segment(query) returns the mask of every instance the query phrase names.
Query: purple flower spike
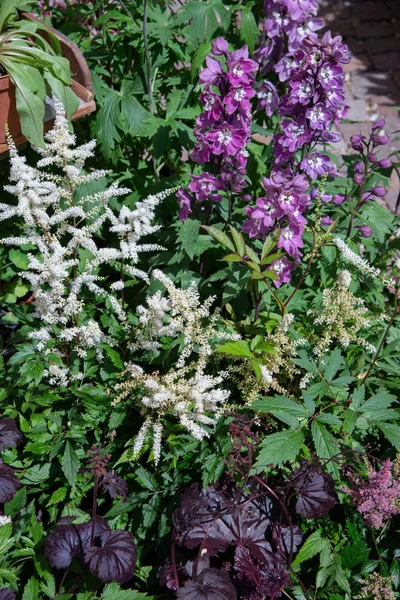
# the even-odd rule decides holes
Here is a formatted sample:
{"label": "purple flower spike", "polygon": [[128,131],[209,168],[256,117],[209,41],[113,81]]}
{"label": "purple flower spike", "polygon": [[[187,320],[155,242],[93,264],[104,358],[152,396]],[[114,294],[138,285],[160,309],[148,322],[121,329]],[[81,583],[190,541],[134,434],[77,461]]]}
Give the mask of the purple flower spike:
{"label": "purple flower spike", "polygon": [[237,129],[225,121],[215,129],[207,132],[206,135],[207,140],[211,143],[211,149],[214,155],[219,155],[224,154],[234,155],[243,147],[243,143],[246,135],[243,129]]}
{"label": "purple flower spike", "polygon": [[362,225],[364,226],[358,226],[359,231],[362,237],[367,238],[371,237],[372,233],[372,228],[366,225]]}
{"label": "purple flower spike", "polygon": [[277,246],[286,250],[286,251],[291,257],[295,259],[300,259],[301,255],[299,248],[303,247],[302,232],[301,228],[293,224],[282,229],[280,232],[279,238]]}
{"label": "purple flower spike", "polygon": [[209,199],[215,202],[220,202],[223,198],[217,193],[217,191],[227,189],[223,182],[213,175],[208,173],[203,173],[197,176],[192,176],[192,180],[188,186],[189,190],[194,193],[197,201],[201,202]]}
{"label": "purple flower spike", "polygon": [[306,111],[306,116],[310,123],[310,127],[313,129],[325,130],[328,129],[330,124],[332,120],[332,114],[329,110],[325,108],[324,104],[320,102],[311,108]]}

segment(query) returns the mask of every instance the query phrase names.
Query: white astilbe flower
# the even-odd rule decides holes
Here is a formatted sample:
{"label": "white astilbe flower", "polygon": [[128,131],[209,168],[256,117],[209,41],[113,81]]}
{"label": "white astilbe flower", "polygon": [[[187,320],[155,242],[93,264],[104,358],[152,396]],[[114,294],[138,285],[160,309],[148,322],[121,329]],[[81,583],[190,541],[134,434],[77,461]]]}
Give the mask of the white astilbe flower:
{"label": "white astilbe flower", "polygon": [[361,336],[359,334],[360,330],[371,326],[371,320],[365,316],[368,310],[361,298],[355,297],[349,288],[351,281],[351,274],[345,269],[339,274],[335,289],[328,288],[323,290],[322,308],[313,310],[309,310],[307,314],[315,317],[313,322],[314,326],[318,325],[322,326],[322,330],[314,347],[313,352],[319,356],[328,351],[332,344],[337,344],[346,349],[352,341],[361,346],[371,353],[376,352],[376,348]]}
{"label": "white astilbe flower", "polygon": [[204,425],[213,426],[218,420],[231,393],[220,386],[224,379],[224,374],[215,377],[198,371],[193,375],[189,374],[190,368],[172,369],[166,374],[161,376],[157,373],[148,376],[138,365],[130,365],[128,369],[131,377],[126,381],[117,385],[119,394],[113,404],[115,405],[123,400],[133,399],[137,397],[136,389],[140,387],[143,391],[143,395],[140,401],[142,414],[145,418],[144,422],[137,435],[134,446],[134,455],[138,454],[142,448],[148,433],[152,428],[153,436],[153,447],[154,461],[158,463],[161,452],[161,438],[163,427],[163,420],[169,417],[174,417],[192,436],[200,441],[210,436]]}
{"label": "white astilbe flower", "polygon": [[[203,354],[205,358],[211,354],[212,348],[210,344],[211,336],[208,330],[204,329],[203,320],[210,317],[210,308],[216,297],[209,297],[205,301],[201,301],[196,283],[192,282],[188,288],[184,290],[176,287],[171,279],[159,270],[154,270],[152,276],[163,284],[166,289],[168,297],[163,297],[160,291],[146,298],[147,307],[139,306],[137,310],[139,317],[139,326],[136,332],[136,339],[133,345],[134,349],[138,348],[151,351],[157,351],[160,347],[159,339],[165,336],[175,337],[183,333],[184,339],[184,349],[177,362],[177,367],[181,369],[192,352],[195,344],[203,344]],[[213,334],[220,338],[232,339],[232,334],[214,331]],[[217,319],[218,311],[212,317],[213,323]]]}
{"label": "white astilbe flower", "polygon": [[[96,306],[100,303],[111,309],[122,325],[127,323],[124,301],[125,278],[139,278],[147,280],[147,274],[136,267],[140,253],[163,250],[160,245],[143,243],[143,238],[156,232],[160,227],[153,224],[156,207],[172,190],[161,192],[136,203],[133,209],[124,206],[116,213],[108,206],[111,198],[128,194],[130,190],[113,182],[104,190],[84,196],[80,186],[105,177],[110,173],[104,170],[84,171],[85,161],[94,155],[95,141],[76,147],[76,136],[70,132],[62,103],[56,102],[56,115],[54,128],[45,135],[45,147],[35,149],[42,156],[35,167],[28,166],[25,158],[19,156],[13,141],[9,139],[11,169],[10,184],[5,189],[17,198],[17,205],[0,204],[0,221],[13,218],[22,230],[19,236],[3,238],[2,243],[9,245],[28,244],[36,248],[29,255],[28,268],[21,275],[31,284],[34,314],[40,325],[39,331],[29,335],[40,351],[54,350],[60,355],[68,357],[68,345],[82,359],[89,349],[95,349],[98,359],[102,357],[101,344],[113,344],[112,339],[103,332],[99,322],[100,313],[88,316],[84,310],[88,294],[93,296],[92,304]],[[46,371],[49,381],[57,385],[66,385],[72,377],[58,365]],[[119,280],[110,285],[101,275],[104,265],[117,269]],[[116,244],[109,248],[100,243],[100,227],[102,239],[109,239],[107,232],[114,234]],[[47,166],[57,167],[58,176],[46,170]],[[57,348],[60,341],[63,347]],[[75,365],[73,372],[79,370]]]}
{"label": "white astilbe flower", "polygon": [[345,260],[350,263],[363,273],[375,278],[380,278],[386,286],[387,285],[396,287],[396,283],[394,280],[385,278],[383,275],[381,270],[369,264],[369,262],[354,252],[341,238],[335,237],[333,241],[337,247],[340,251],[344,259]]}

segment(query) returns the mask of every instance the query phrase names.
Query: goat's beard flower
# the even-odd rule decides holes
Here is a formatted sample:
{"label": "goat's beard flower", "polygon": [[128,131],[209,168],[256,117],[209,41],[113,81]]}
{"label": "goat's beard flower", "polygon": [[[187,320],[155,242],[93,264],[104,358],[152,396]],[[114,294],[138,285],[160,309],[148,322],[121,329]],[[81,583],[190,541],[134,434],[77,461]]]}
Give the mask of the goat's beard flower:
{"label": "goat's beard flower", "polygon": [[[88,292],[97,300],[107,304],[121,323],[127,323],[122,298],[118,297],[124,287],[124,277],[147,278],[147,274],[136,267],[140,253],[163,249],[159,245],[141,243],[142,238],[159,230],[159,226],[153,224],[155,207],[169,192],[150,196],[141,202],[137,202],[133,210],[124,205],[117,214],[108,206],[111,198],[128,194],[130,190],[113,183],[105,190],[82,197],[77,193],[81,185],[103,178],[108,173],[102,170],[84,171],[85,161],[94,155],[95,141],[77,147],[75,135],[70,132],[62,104],[57,102],[54,128],[45,134],[46,146],[36,150],[42,155],[35,168],[26,164],[26,159],[19,156],[13,141],[9,139],[11,168],[10,179],[13,185],[4,186],[6,190],[18,198],[17,205],[0,204],[0,221],[12,218],[22,220],[22,236],[2,239],[3,244],[30,244],[37,249],[29,255],[29,267],[21,274],[32,285],[34,316],[41,325],[39,329],[30,333],[29,337],[37,342],[37,348],[45,353],[50,350],[65,354],[56,348],[59,341],[66,343],[80,359],[85,358],[88,349],[95,349],[98,360],[102,359],[101,344],[114,344],[113,339],[105,334],[99,320],[99,314],[87,316],[84,310],[85,296]],[[44,371],[50,383],[56,385],[68,385],[72,374],[67,367],[50,363]],[[122,275],[116,285],[108,287],[102,285],[102,269],[105,264],[115,267]],[[98,242],[100,228],[107,229],[116,236],[116,243],[111,249]],[[60,174],[56,176],[45,170],[49,166],[56,166]],[[78,359],[73,377],[81,380]],[[80,250],[85,250],[85,260],[80,259]]]}
{"label": "goat's beard flower", "polygon": [[368,479],[352,474],[349,475],[350,488],[343,487],[342,491],[346,492],[351,498],[358,511],[364,518],[366,523],[373,528],[380,528],[384,526],[385,522],[394,515],[400,514],[400,470],[397,463],[395,465],[389,460],[384,460],[379,471],[375,471],[371,465],[367,462]]}

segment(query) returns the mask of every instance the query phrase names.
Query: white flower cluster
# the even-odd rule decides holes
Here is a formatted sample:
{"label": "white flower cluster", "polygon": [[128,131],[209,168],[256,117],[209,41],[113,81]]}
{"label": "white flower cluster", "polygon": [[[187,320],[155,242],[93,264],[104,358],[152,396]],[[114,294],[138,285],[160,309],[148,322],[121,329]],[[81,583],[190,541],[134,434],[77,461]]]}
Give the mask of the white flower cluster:
{"label": "white flower cluster", "polygon": [[178,369],[182,367],[196,344],[202,343],[204,356],[210,355],[212,351],[209,341],[208,331],[203,329],[203,319],[210,317],[210,308],[216,297],[209,297],[202,304],[196,283],[192,282],[190,286],[184,290],[176,287],[170,278],[159,270],[154,270],[151,275],[167,289],[168,298],[164,298],[160,291],[146,298],[147,307],[139,306],[137,310],[139,317],[139,326],[136,332],[136,341],[133,347],[156,352],[160,346],[160,338],[164,336],[176,337],[180,334],[184,335],[184,347],[177,364]]}
{"label": "white flower cluster", "polygon": [[[73,345],[78,357],[84,358],[88,348],[95,348],[100,359],[102,343],[112,343],[111,339],[104,336],[95,316],[88,317],[84,311],[83,294],[92,294],[95,304],[100,300],[107,303],[121,322],[126,323],[123,292],[126,277],[139,277],[147,280],[147,274],[136,267],[140,253],[163,249],[158,245],[141,243],[142,238],[157,231],[159,227],[152,224],[156,207],[171,191],[149,196],[131,209],[124,205],[116,214],[109,206],[110,198],[128,194],[130,190],[113,183],[105,190],[82,197],[82,184],[98,180],[108,174],[103,170],[95,170],[86,174],[83,169],[86,160],[94,155],[95,141],[76,147],[76,139],[69,129],[62,104],[58,102],[54,128],[45,135],[46,143],[45,148],[36,150],[42,157],[35,167],[28,166],[24,157],[20,157],[13,142],[9,139],[11,170],[9,180],[15,184],[4,188],[18,198],[17,205],[0,204],[0,221],[12,218],[22,219],[23,235],[3,239],[2,243],[12,245],[30,244],[37,249],[29,255],[28,269],[20,274],[31,283],[34,301],[34,316],[43,324],[39,330],[30,334],[31,339],[37,340],[37,349],[42,351],[55,346],[59,341]],[[107,264],[118,270],[118,281],[106,287],[102,282],[101,268]],[[97,240],[100,228],[114,234],[119,242],[110,248],[101,247]],[[68,383],[66,373],[51,373],[49,368],[48,373],[52,382]],[[55,167],[59,175],[46,172],[48,166]]]}
{"label": "white flower cluster", "polygon": [[167,414],[174,415],[180,424],[187,429],[192,436],[200,441],[209,436],[208,431],[202,425],[212,425],[216,423],[229,396],[228,391],[218,387],[223,381],[223,376],[214,377],[210,375],[200,374],[185,378],[186,373],[181,370],[172,370],[164,376],[159,376],[155,374],[148,376],[136,365],[132,365],[131,373],[136,385],[141,384],[145,394],[140,401],[144,407],[156,415],[155,417],[147,416],[137,436],[134,446],[134,455],[138,454],[142,448],[147,434],[151,427],[153,431],[153,452],[155,464],[159,463],[161,452],[161,441],[163,429],[163,416]]}
{"label": "white flower cluster", "polygon": [[322,307],[319,309],[309,310],[307,314],[315,317],[314,324],[323,326],[322,332],[318,335],[318,339],[314,349],[314,353],[319,356],[325,353],[334,342],[345,348],[352,342],[360,345],[370,352],[375,352],[376,348],[361,336],[359,336],[359,331],[370,326],[370,320],[364,315],[368,310],[365,306],[363,300],[354,296],[349,289],[351,282],[351,275],[349,271],[345,270],[339,274],[337,281],[336,289],[332,289],[328,288],[323,290]]}
{"label": "white flower cluster", "polygon": [[376,278],[381,276],[381,270],[369,264],[367,260],[363,258],[350,249],[349,247],[341,238],[335,237],[333,241],[342,254],[343,258],[348,262],[352,264],[362,272]]}
{"label": "white flower cluster", "polygon": [[[133,449],[136,456],[143,447],[147,435],[152,431],[153,441],[153,455],[156,463],[160,460],[162,434],[166,419],[171,417],[175,419],[192,435],[199,441],[210,435],[203,426],[215,424],[220,416],[229,397],[229,392],[219,386],[227,375],[223,372],[216,376],[206,374],[206,368],[213,350],[213,345],[220,345],[220,339],[238,339],[238,334],[216,331],[216,323],[219,312],[210,315],[210,307],[215,298],[209,297],[202,304],[197,287],[194,282],[185,290],[178,289],[171,279],[160,271],[155,269],[152,276],[166,287],[167,298],[159,291],[146,299],[146,306],[138,307],[139,323],[133,348],[148,350],[153,352],[158,350],[160,346],[159,340],[164,336],[175,337],[179,335],[183,336],[182,348],[175,367],[162,376],[158,373],[146,374],[140,366],[133,364],[127,366],[129,378],[116,386],[118,395],[112,404],[132,400],[139,408],[145,419],[136,438]],[[138,395],[141,389],[143,396]]]}

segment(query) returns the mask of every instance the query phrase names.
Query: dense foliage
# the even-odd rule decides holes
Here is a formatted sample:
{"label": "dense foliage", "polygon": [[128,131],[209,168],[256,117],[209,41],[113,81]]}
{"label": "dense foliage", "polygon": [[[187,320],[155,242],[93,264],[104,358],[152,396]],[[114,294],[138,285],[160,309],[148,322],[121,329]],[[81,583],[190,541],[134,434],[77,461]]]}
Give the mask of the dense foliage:
{"label": "dense foliage", "polygon": [[325,25],[317,16],[317,0],[266,0],[265,4],[191,0],[180,7],[160,2],[42,1],[36,9],[79,44],[91,68],[98,111],[71,131],[60,100],[53,129],[47,133],[45,147],[19,152],[10,139],[10,168],[3,163],[1,280],[2,316],[0,451],[0,600],[72,599],[137,600],[164,598],[194,600],[259,600],[285,597],[299,600],[388,599],[399,597],[400,575],[398,534],[400,506],[399,340],[400,238],[397,219],[379,204],[397,157],[388,157],[384,120],[372,123],[370,136],[353,135],[350,154],[340,157],[334,145],[340,139],[334,124],[345,117],[343,65],[351,59],[340,37],[316,33]]}

